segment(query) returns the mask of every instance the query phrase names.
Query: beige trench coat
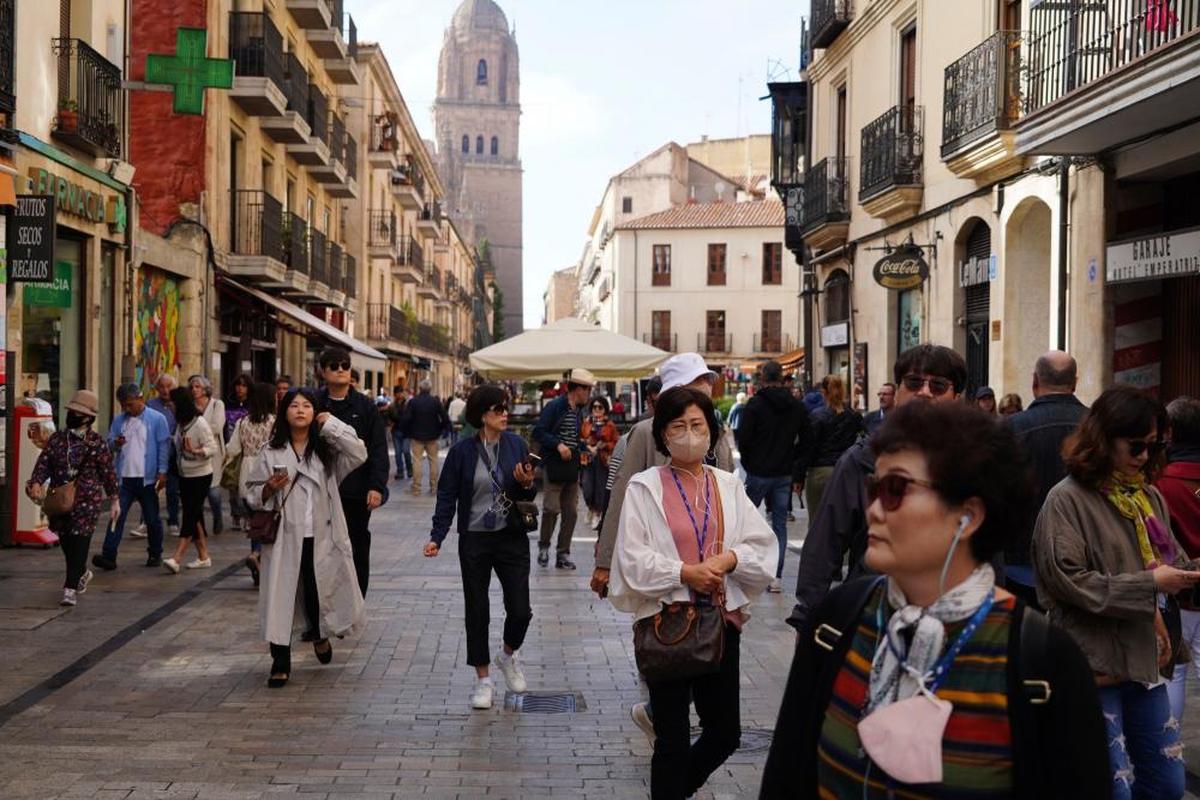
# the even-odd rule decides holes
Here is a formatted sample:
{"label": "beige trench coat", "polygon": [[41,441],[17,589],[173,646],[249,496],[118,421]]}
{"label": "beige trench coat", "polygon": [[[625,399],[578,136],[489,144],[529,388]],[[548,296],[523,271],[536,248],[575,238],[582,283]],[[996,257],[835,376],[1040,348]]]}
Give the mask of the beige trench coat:
{"label": "beige trench coat", "polygon": [[[262,487],[276,464],[286,465],[291,480],[310,480],[323,489],[313,492],[314,567],[320,606],[320,633],[323,638],[357,632],[364,620],[364,604],[353,563],[351,546],[338,491],[340,480],[366,460],[367,450],[352,427],[331,416],[319,433],[330,445],[335,453],[332,470],[326,471],[318,458],[302,463],[289,445],[278,449],[267,446],[255,457],[241,490],[243,498],[255,509],[274,508],[287,492],[286,487],[264,507],[262,500]],[[298,598],[299,575],[304,534],[302,524],[306,516],[303,494],[296,490],[287,498],[276,543],[263,546],[261,561],[262,579],[259,594],[259,614],[262,633],[266,642],[283,645],[290,644]]]}

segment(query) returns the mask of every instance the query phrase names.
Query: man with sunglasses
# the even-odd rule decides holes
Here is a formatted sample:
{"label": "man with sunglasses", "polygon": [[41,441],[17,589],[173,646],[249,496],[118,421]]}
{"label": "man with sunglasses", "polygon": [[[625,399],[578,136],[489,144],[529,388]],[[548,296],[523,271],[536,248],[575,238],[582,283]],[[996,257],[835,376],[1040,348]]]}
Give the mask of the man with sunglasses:
{"label": "man with sunglasses", "polygon": [[324,385],[318,393],[319,410],[327,411],[353,428],[366,447],[368,456],[366,462],[345,477],[338,488],[347,526],[358,583],[364,598],[367,592],[369,577],[369,559],[371,536],[369,529],[371,513],[386,501],[389,463],[384,421],[370,397],[352,388],[352,369],[350,352],[340,347],[327,347],[318,356],[318,366]]}
{"label": "man with sunglasses", "polygon": [[[797,602],[787,622],[798,631],[803,631],[810,614],[827,594],[833,581],[842,579],[842,564],[849,554],[849,578],[861,573],[864,568],[861,562],[867,543],[867,479],[874,474],[875,459],[866,439],[861,439],[840,457],[829,479],[820,506],[810,510],[810,526],[802,548],[796,592]],[[900,354],[893,368],[897,407],[914,401],[933,402],[957,402],[966,383],[967,373],[965,360],[953,348],[923,343]]]}

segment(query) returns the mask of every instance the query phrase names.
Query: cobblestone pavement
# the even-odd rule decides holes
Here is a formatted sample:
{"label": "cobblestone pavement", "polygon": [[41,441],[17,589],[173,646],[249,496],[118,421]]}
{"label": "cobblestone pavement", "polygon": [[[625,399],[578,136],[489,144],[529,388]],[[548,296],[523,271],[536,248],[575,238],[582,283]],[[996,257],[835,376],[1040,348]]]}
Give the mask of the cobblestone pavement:
{"label": "cobblestone pavement", "polygon": [[[518,713],[502,709],[503,679],[497,674],[497,707],[483,713],[469,710],[473,672],[466,665],[456,535],[436,560],[421,557],[433,504],[431,497],[414,498],[397,485],[390,503],[375,515],[367,627],[360,637],[336,642],[333,664],[320,667],[306,645],[295,645],[293,678],[283,691],[265,688],[270,659],[257,633],[256,595],[247,573],[234,565],[247,551],[242,535],[229,532],[213,541],[214,568],[172,576],[144,566],[144,540],[125,538],[117,572],[99,574],[74,610],[58,608],[63,561],[59,551],[0,550],[0,631],[6,639],[0,662],[0,798],[253,798],[283,793],[313,798],[523,798],[545,796],[639,798],[648,796],[650,746],[628,715],[641,696],[633,660],[629,619],[587,591],[592,542],[581,521],[574,550],[578,573],[534,567],[531,585],[534,618],[522,655],[531,690],[576,692],[587,708],[568,714]],[[787,594],[765,596],[747,630],[742,649],[743,749],[715,774],[701,797],[741,798],[754,795],[792,650],[793,635],[783,620],[791,606]],[[492,642],[499,646],[501,598],[494,580]],[[795,553],[786,566],[795,573]]]}
{"label": "cobblestone pavement", "polygon": [[[280,794],[309,798],[411,798],[648,797],[650,747],[627,713],[641,697],[633,661],[629,620],[586,591],[593,542],[581,528],[574,551],[580,570],[572,573],[534,567],[531,584],[534,619],[522,655],[531,690],[576,692],[587,708],[567,715],[504,711],[500,675],[496,707],[483,713],[469,710],[472,672],[466,665],[456,538],[453,534],[439,559],[422,558],[433,498],[413,498],[397,484],[391,503],[376,515],[367,626],[361,637],[335,642],[334,663],[322,668],[304,645],[296,644],[291,682],[283,691],[264,687],[270,660],[257,632],[254,588],[238,562],[247,550],[241,534],[227,533],[213,541],[214,568],[173,576],[144,567],[144,540],[125,538],[118,571],[99,575],[76,609],[58,608],[62,555],[55,551],[0,550],[0,798],[114,798],[255,798]],[[783,621],[792,603],[786,594],[765,596],[747,629],[742,648],[743,747],[710,781],[699,798],[753,798],[792,652],[793,634]],[[501,600],[494,581],[492,642],[499,646]],[[1193,714],[1184,727],[1189,744],[1200,744],[1200,725]],[[794,548],[788,558],[784,586],[793,586],[797,557]],[[797,549],[804,518],[801,510],[791,545]]]}

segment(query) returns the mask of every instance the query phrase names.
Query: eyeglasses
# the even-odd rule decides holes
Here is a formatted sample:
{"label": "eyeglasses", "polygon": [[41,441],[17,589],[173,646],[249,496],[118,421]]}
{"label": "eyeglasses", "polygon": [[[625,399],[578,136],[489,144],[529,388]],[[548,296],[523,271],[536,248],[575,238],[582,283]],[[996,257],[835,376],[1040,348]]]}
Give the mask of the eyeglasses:
{"label": "eyeglasses", "polygon": [[1165,447],[1165,443],[1158,441],[1148,441],[1136,439],[1126,439],[1130,457],[1137,458],[1148,452],[1150,460],[1158,457]]}
{"label": "eyeglasses", "polygon": [[932,490],[936,488],[934,482],[910,477],[896,473],[890,473],[881,477],[870,475],[866,477],[866,490],[869,503],[879,500],[884,510],[890,512],[896,511],[902,503],[910,484],[915,484]]}
{"label": "eyeglasses", "polygon": [[505,404],[498,404],[486,409],[490,412],[507,415],[509,412],[509,407]]}
{"label": "eyeglasses", "polygon": [[952,382],[940,377],[931,377],[927,378],[921,375],[915,374],[903,376],[902,381],[903,385],[911,392],[919,392],[924,386],[928,385],[930,392],[933,396],[941,396],[947,393],[953,386]]}
{"label": "eyeglasses", "polygon": [[340,362],[330,362],[324,366],[325,369],[337,371],[347,371],[351,370],[351,361],[342,361]]}

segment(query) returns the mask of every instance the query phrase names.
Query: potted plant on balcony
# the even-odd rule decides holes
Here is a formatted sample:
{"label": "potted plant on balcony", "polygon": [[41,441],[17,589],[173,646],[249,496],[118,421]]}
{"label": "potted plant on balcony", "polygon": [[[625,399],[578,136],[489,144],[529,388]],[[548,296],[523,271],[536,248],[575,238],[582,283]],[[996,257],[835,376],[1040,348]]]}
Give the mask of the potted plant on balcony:
{"label": "potted plant on balcony", "polygon": [[76,134],[78,127],[78,106],[75,100],[69,99],[62,99],[59,104],[56,127],[59,132],[67,134]]}

